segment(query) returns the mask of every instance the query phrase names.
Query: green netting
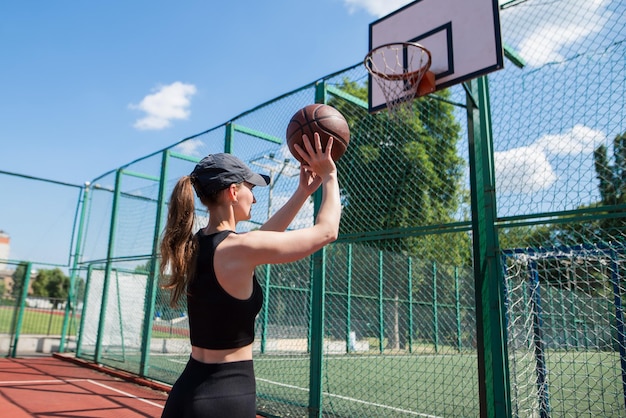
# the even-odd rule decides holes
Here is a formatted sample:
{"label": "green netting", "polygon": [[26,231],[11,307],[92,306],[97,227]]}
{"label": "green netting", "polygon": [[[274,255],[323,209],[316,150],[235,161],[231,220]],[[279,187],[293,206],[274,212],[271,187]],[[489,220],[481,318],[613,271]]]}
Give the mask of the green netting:
{"label": "green netting", "polygon": [[[501,9],[503,39],[526,61],[525,69],[509,65],[483,79],[417,99],[410,113],[392,120],[385,112],[370,116],[367,111],[367,70],[360,64],[323,78],[235,117],[229,121],[99,177],[88,185],[81,245],[74,253],[80,263],[77,276],[86,286],[85,309],[80,294],[76,303],[83,315],[77,355],[167,383],[174,383],[190,354],[185,306],[168,308],[168,294],[156,287],[156,242],[161,232],[167,200],[178,177],[190,173],[196,161],[211,152],[233,152],[257,170],[272,175],[272,186],[256,192],[251,221],[240,225],[240,233],[254,229],[275,212],[297,187],[297,166],[284,143],[286,124],[297,109],[314,102],[331,103],[347,117],[352,133],[350,147],[338,164],[343,210],[339,240],[311,258],[291,264],[259,267],[257,274],[267,298],[257,320],[254,349],[259,411],[276,416],[378,417],[571,416],[626,416],[626,347],[623,322],[626,180],[624,6],[621,2],[540,2],[534,0],[507,2]],[[312,199],[290,228],[311,226],[315,215]],[[564,42],[562,36],[583,22],[592,30],[577,34],[579,42]],[[531,33],[543,40],[532,50],[523,42]],[[206,221],[206,213],[198,208],[198,228]],[[490,114],[481,120],[476,117],[477,109]],[[121,297],[131,292],[132,303]]]}
{"label": "green netting", "polygon": [[508,340],[516,413],[520,416],[543,414],[555,416],[578,416],[583,415],[620,416],[621,405],[624,401],[623,368],[625,342],[623,310],[624,281],[623,274],[624,252],[618,247],[581,246],[506,252],[506,277],[509,320],[508,327]]}

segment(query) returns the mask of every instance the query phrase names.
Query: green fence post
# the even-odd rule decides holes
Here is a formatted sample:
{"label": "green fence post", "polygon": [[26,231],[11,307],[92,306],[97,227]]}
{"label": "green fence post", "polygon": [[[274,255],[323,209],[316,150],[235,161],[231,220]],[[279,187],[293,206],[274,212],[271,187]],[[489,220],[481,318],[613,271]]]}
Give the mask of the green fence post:
{"label": "green fence post", "polygon": [[567,315],[565,308],[564,290],[561,288],[559,292],[559,298],[561,326],[563,330],[563,336],[566,347],[570,343]]}
{"label": "green fence post", "polygon": [[84,334],[84,329],[85,325],[87,308],[88,304],[87,305],[88,296],[90,289],[91,276],[93,269],[93,265],[89,264],[87,271],[87,275],[86,280],[84,292],[84,298],[82,310],[81,319],[79,327],[77,343],[76,350],[76,357],[80,358],[82,354],[82,347],[81,349],[82,341],[82,337]]}
{"label": "green fence post", "polygon": [[455,289],[455,309],[456,313],[457,335],[457,348],[460,353],[462,350],[462,326],[461,319],[460,296],[460,291],[459,280],[458,267],[454,267]]}
{"label": "green fence post", "polygon": [[[308,324],[307,345],[307,353],[311,354],[311,347],[313,324],[312,316],[313,314],[313,282],[311,279],[309,282],[309,302],[308,306],[309,310]],[[314,262],[313,257],[310,257],[308,277],[313,278]]]}
{"label": "green fence post", "polygon": [[324,323],[325,285],[325,263],[326,247],[320,250],[313,255],[314,268],[313,273],[311,319],[311,340],[310,367],[309,418],[320,418],[322,415],[322,386],[323,364]]}
{"label": "green fence post", "polygon": [[346,352],[350,353],[352,348],[350,343],[351,323],[351,310],[352,276],[352,244],[348,244],[347,263],[347,284],[346,319]]}
{"label": "green fence post", "polygon": [[263,304],[262,323],[262,327],[261,344],[260,351],[262,354],[265,353],[267,341],[268,328],[269,316],[269,303],[270,285],[271,269],[271,265],[265,265],[265,280],[264,299]]}
{"label": "green fence post", "polygon": [[122,169],[116,169],[115,185],[112,206],[107,254],[104,277],[100,313],[96,339],[95,356],[94,361],[100,364],[101,356],[102,342],[105,325],[107,305],[108,303],[108,294],[109,282],[112,269],[115,241],[115,236],[117,225],[117,218],[119,202],[119,198],[121,193],[121,181],[123,173]]}
{"label": "green fence post", "polygon": [[408,281],[407,279],[408,287],[408,306],[409,310],[408,314],[409,336],[408,334],[409,353],[412,353],[413,341],[414,324],[413,315],[413,298],[412,275],[412,259],[410,256],[408,259]]}
{"label": "green fence post", "polygon": [[[322,387],[324,332],[325,276],[325,259],[326,249],[323,248],[312,255],[312,263],[311,309],[310,354],[309,412],[309,418],[321,418],[322,414]],[[324,103],[326,96],[325,83],[321,82],[316,85],[315,96],[316,103]],[[317,190],[313,195],[314,205],[314,217],[317,216],[321,204],[322,196],[321,190]]]}
{"label": "green fence post", "polygon": [[232,122],[228,122],[225,126],[225,135],[224,152],[227,153],[231,154],[233,151],[233,139],[235,130],[235,126]]}
{"label": "green fence post", "polygon": [[86,182],[81,194],[79,205],[81,205],[81,213],[79,218],[77,235],[75,245],[75,249],[70,277],[70,284],[62,326],[61,337],[59,348],[59,352],[65,352],[65,348],[66,336],[68,332],[69,319],[75,308],[76,295],[75,294],[78,266],[81,257],[83,228],[84,228],[87,204],[89,193],[90,183]]}
{"label": "green fence post", "polygon": [[142,334],[140,367],[139,374],[143,377],[148,376],[149,364],[150,345],[152,337],[152,330],[154,318],[155,304],[157,293],[159,277],[159,261],[158,256],[159,252],[160,234],[164,227],[165,219],[165,215],[167,211],[167,199],[166,194],[168,173],[169,157],[169,150],[164,150],[162,153],[160,172],[155,224],[152,247],[150,269],[146,288],[145,299],[144,320]]}
{"label": "green fence post", "polygon": [[118,269],[112,269],[115,273],[115,283],[116,299],[118,314],[118,324],[120,331],[122,357],[125,362],[125,342],[123,322],[123,313],[121,307],[122,306],[121,302],[121,298],[119,284],[119,273]]}
{"label": "green fence post", "polygon": [[433,278],[433,300],[432,304],[433,314],[433,340],[435,351],[435,353],[438,353],[439,346],[438,329],[438,318],[437,295],[437,267],[436,262],[433,262],[432,270]]}
{"label": "green fence post", "polygon": [[491,130],[488,84],[486,76],[466,82],[468,125],[472,219],[473,256],[477,325],[478,370],[481,417],[511,417],[510,385],[508,371],[502,270],[500,264],[498,237],[495,224],[497,216],[493,142]]}
{"label": "green fence post", "polygon": [[381,249],[379,252],[379,269],[378,273],[379,289],[379,344],[379,352],[383,354],[384,348],[384,296],[383,289],[384,291],[383,280],[384,275],[383,268],[384,263],[383,258],[383,252]]}
{"label": "green fence post", "polygon": [[28,291],[29,287],[32,268],[32,263],[28,262],[25,269],[24,273],[24,277],[22,281],[22,287],[20,295],[18,312],[17,317],[14,335],[12,345],[10,353],[10,357],[15,358],[17,354],[17,348],[20,336],[26,305],[26,300],[28,295]]}

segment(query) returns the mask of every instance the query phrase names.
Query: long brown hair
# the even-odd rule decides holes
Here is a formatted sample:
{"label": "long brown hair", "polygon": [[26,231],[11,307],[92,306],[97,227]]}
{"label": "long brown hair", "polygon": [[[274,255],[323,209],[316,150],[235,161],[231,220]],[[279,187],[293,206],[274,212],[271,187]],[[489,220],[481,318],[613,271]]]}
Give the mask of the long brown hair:
{"label": "long brown hair", "polygon": [[168,280],[162,287],[171,290],[170,299],[170,306],[175,307],[179,299],[186,291],[187,285],[195,270],[195,265],[197,242],[194,237],[195,211],[195,195],[190,176],[185,176],[179,179],[172,192],[169,204],[167,220],[160,247],[161,256],[160,275],[162,279],[167,277],[168,265],[170,270]]}

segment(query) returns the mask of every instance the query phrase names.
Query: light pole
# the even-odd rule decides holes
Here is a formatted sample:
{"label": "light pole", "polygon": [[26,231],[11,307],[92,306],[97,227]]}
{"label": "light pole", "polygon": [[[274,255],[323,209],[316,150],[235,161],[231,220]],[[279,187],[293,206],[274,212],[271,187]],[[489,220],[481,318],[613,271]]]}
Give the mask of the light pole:
{"label": "light pole", "polygon": [[291,163],[291,158],[284,158],[283,160],[277,159],[274,153],[269,153],[271,154],[261,156],[251,160],[251,164],[261,167],[269,172],[270,182],[268,190],[267,217],[271,217],[272,197],[273,188],[280,177],[284,174],[290,177],[294,177],[297,174],[286,172],[284,171],[288,168],[298,169],[299,174],[299,167]]}
{"label": "light pole", "polygon": [[[272,193],[276,183],[280,177],[284,174],[292,178],[299,173],[299,168],[290,162],[289,157],[282,160],[275,158],[275,154],[271,153],[257,158],[252,159],[250,163],[261,167],[269,172],[270,180],[268,195],[267,211],[268,219],[271,217]],[[269,302],[271,290],[271,264],[265,265],[264,295],[263,308],[261,316],[261,345],[260,347],[261,353],[265,353],[268,334],[269,314]],[[289,166],[297,169],[296,173],[284,172]]]}

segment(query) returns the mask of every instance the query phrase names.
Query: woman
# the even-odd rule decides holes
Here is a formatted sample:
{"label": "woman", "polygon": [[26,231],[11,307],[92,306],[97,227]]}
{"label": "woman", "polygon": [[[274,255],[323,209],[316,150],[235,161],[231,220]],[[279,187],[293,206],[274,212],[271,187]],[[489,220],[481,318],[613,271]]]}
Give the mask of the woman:
{"label": "woman", "polygon": [[[186,294],[192,350],[185,369],[171,390],[162,417],[254,417],[256,413],[256,391],[252,357],[255,318],[261,308],[263,299],[262,290],[254,275],[255,267],[264,264],[290,263],[308,256],[337,238],[341,211],[336,167],[331,155],[332,137],[323,151],[319,136],[315,133],[313,143],[304,135],[303,140],[304,149],[296,144],[296,150],[306,163],[301,166],[299,186],[288,202],[258,230],[245,233],[235,233],[237,223],[251,219],[251,207],[256,201],[252,190],[254,186],[267,186],[268,178],[252,172],[243,162],[229,154],[210,155],[198,163],[191,174],[180,179],[172,192],[167,222],[161,246],[161,277],[170,276],[166,288],[172,289],[171,301],[174,306],[182,295]],[[321,184],[322,188],[322,202],[314,225],[304,229],[285,231],[308,198]],[[209,224],[194,235],[194,191],[209,211]]]}

